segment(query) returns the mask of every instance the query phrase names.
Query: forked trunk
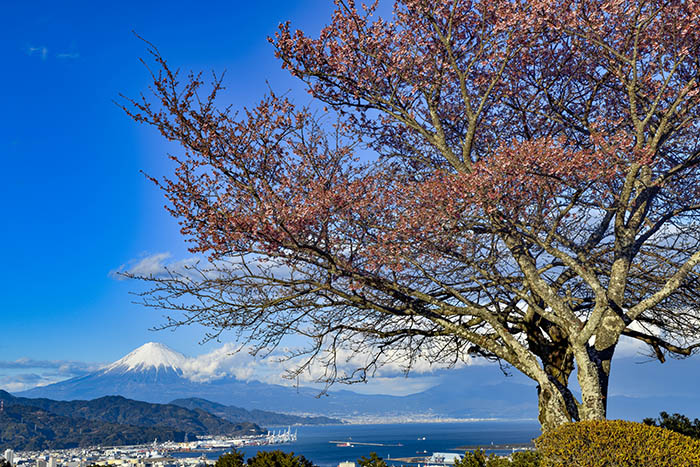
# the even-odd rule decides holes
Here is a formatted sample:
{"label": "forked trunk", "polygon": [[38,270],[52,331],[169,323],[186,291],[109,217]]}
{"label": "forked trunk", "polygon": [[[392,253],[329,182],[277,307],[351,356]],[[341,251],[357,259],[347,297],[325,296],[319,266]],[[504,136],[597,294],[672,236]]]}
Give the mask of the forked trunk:
{"label": "forked trunk", "polygon": [[536,349],[548,379],[546,382],[539,381],[538,390],[538,404],[539,414],[538,418],[544,432],[557,427],[564,423],[575,421],[579,419],[577,402],[568,387],[570,376],[574,369],[574,354],[567,340],[563,338],[564,334],[560,332],[550,323],[548,330],[550,339],[535,340],[536,335],[531,338],[530,344],[532,348]]}
{"label": "forked trunk", "polygon": [[554,371],[553,365],[546,365],[545,368],[550,380],[538,386],[538,405],[539,413],[538,418],[544,431],[548,431],[568,422],[582,420],[602,420],[606,419],[607,403],[607,396],[611,359],[615,347],[609,347],[601,351],[589,346],[574,352],[577,369],[577,375],[582,395],[580,404],[574,397],[568,387],[568,371]]}
{"label": "forked trunk", "polygon": [[578,416],[575,403],[573,403],[573,398],[567,388],[563,388],[552,381],[547,383],[538,385],[538,419],[544,432],[554,429],[565,423],[578,419]]}

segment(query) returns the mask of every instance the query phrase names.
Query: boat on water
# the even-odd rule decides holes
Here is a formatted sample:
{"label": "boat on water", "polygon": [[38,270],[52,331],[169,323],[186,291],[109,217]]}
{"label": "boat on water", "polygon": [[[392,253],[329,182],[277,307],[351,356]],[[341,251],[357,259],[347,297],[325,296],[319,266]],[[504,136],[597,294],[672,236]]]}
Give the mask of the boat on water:
{"label": "boat on water", "polygon": [[355,447],[349,442],[344,442],[336,444],[337,447]]}

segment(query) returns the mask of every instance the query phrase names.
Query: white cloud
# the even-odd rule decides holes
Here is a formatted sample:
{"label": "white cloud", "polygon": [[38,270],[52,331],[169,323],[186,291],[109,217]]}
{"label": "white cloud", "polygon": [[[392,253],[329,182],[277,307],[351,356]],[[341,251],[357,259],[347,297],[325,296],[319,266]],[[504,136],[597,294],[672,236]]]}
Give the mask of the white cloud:
{"label": "white cloud", "polygon": [[[295,381],[284,378],[285,373],[298,362],[286,360],[280,351],[264,357],[254,357],[248,353],[250,349],[246,347],[242,348],[232,343],[228,343],[210,352],[187,360],[184,369],[184,376],[193,381],[200,382],[207,382],[226,377],[234,377],[239,380],[246,381],[256,380],[271,384],[278,384],[287,386],[297,383],[307,386],[314,386],[317,379],[323,376],[323,369],[320,363],[315,363]],[[367,383],[348,386],[336,386],[335,390],[346,389],[367,394],[379,394],[404,395],[420,392],[434,386],[440,382],[440,378],[431,374],[439,368],[422,362],[416,366],[410,377],[405,377],[402,373],[404,368],[396,361],[380,368],[374,377],[370,378]],[[351,371],[359,365],[366,363],[358,356],[343,360],[341,371]],[[323,386],[318,384],[319,389]]]}
{"label": "white cloud", "polygon": [[635,339],[622,335],[615,349],[615,358],[626,358],[637,357],[648,354],[648,346],[637,339]]}
{"label": "white cloud", "polygon": [[12,392],[16,392],[61,381],[89,373],[100,368],[102,364],[71,361],[59,361],[37,360],[23,358],[13,361],[0,361],[0,389]]}
{"label": "white cloud", "polygon": [[[264,357],[254,357],[248,353],[251,348],[239,346],[233,343],[227,343],[209,352],[195,357],[187,358],[183,366],[184,377],[196,382],[208,382],[227,377],[233,377],[242,381],[257,381],[288,386],[298,383],[284,378],[284,373],[294,365],[294,361],[284,361],[281,351]],[[67,361],[43,361],[24,358],[14,361],[0,361],[0,388],[12,392],[17,392],[54,383],[85,374],[103,368],[102,364]],[[441,378],[430,373],[436,369],[421,364],[409,378],[399,374],[401,369],[395,364],[379,370],[376,376],[369,379],[366,384],[342,385],[334,386],[334,390],[348,389],[356,392],[368,394],[388,394],[400,396],[423,391],[439,383]],[[298,382],[302,385],[323,388],[323,384],[315,384],[314,379],[322,375],[321,365],[312,365],[309,372],[301,376]],[[357,359],[351,359],[342,369],[348,370],[362,361]]]}
{"label": "white cloud", "polygon": [[[615,358],[622,358],[642,357],[655,359],[653,350],[645,343],[640,340],[622,335],[615,349]],[[657,326],[647,324],[643,325],[636,321],[629,325],[629,329],[653,336],[658,336],[671,343],[682,347],[699,341],[694,339],[688,342],[680,341],[667,333]],[[698,327],[692,320],[685,325],[689,327]]]}
{"label": "white cloud", "polygon": [[122,265],[115,270],[109,272],[111,277],[121,280],[125,278],[122,274],[127,272],[139,276],[157,276],[161,274],[165,271],[165,261],[171,257],[171,253],[167,252],[163,252],[131,260],[127,263]]}
{"label": "white cloud", "polygon": [[38,386],[48,384],[49,379],[43,378],[39,375],[31,373],[15,375],[4,375],[0,376],[0,389],[10,392],[18,392]]}
{"label": "white cloud", "polygon": [[418,393],[434,387],[442,382],[442,378],[437,376],[403,377],[374,377],[365,384],[357,384],[349,386],[348,389],[355,392],[363,394],[375,394],[401,396]]}
{"label": "white cloud", "polygon": [[60,373],[70,374],[81,373],[86,373],[94,370],[100,367],[99,364],[80,362],[76,361],[56,360],[37,360],[26,358],[22,358],[12,361],[0,361],[0,369],[51,369]]}
{"label": "white cloud", "polygon": [[49,49],[45,46],[37,46],[39,47],[31,46],[26,46],[25,50],[28,56],[37,56],[41,58],[41,60],[46,60],[48,57]]}
{"label": "white cloud", "polygon": [[[249,354],[250,348],[228,343],[208,353],[189,359],[186,367],[185,376],[193,381],[206,382],[226,377],[234,377],[243,381],[257,380],[273,384],[290,385],[294,383],[310,386],[323,377],[325,369],[320,362],[315,362],[293,382],[283,377],[287,371],[294,368],[299,361],[285,359],[283,350],[276,351],[269,355],[254,357]],[[366,384],[343,385],[335,386],[334,390],[346,389],[367,394],[383,394],[404,395],[422,391],[440,383],[442,371],[447,365],[433,364],[426,358],[416,360],[413,364],[408,377],[403,374],[408,360],[400,354],[389,354]],[[338,371],[348,373],[367,364],[368,355],[342,349],[337,352]],[[646,345],[637,340],[623,336],[617,346],[615,355],[616,359],[623,358],[639,357],[647,354]],[[491,365],[492,363],[480,358],[472,358],[467,355],[453,367],[457,369],[477,365]]]}
{"label": "white cloud", "polygon": [[[308,386],[314,386],[318,380],[323,378],[325,370],[321,362],[314,362],[294,381],[285,378],[285,374],[301,362],[286,359],[283,350],[276,351],[266,356],[253,357],[249,352],[251,348],[238,346],[232,343],[228,343],[210,352],[187,360],[184,369],[184,376],[193,381],[200,382],[207,382],[226,377],[232,377],[244,381],[256,380],[271,384],[290,385],[297,383]],[[434,375],[446,365],[432,365],[426,360],[416,361],[411,370],[410,377],[406,377],[404,372],[407,361],[397,354],[390,357],[365,384],[357,384],[346,387],[353,391],[371,394],[381,394],[404,395],[422,391],[439,383],[439,377]],[[350,373],[354,370],[367,364],[366,355],[353,353],[342,349],[338,354],[338,373]],[[478,363],[467,357],[455,367],[463,367]],[[335,389],[345,389],[344,385]]]}
{"label": "white cloud", "polygon": [[109,276],[117,280],[123,280],[128,279],[127,275],[150,278],[162,278],[175,275],[182,279],[197,281],[205,277],[211,279],[223,276],[243,274],[249,269],[255,272],[262,272],[279,276],[289,276],[289,270],[284,264],[260,257],[249,257],[244,260],[240,257],[235,256],[211,262],[196,256],[173,261],[171,252],[161,252],[145,255],[128,261],[117,268],[109,272]]}
{"label": "white cloud", "polygon": [[228,343],[210,352],[193,358],[188,358],[183,368],[184,376],[192,381],[201,382],[207,382],[226,377],[234,377],[242,381],[257,380],[269,382],[279,382],[278,373],[285,371],[281,368],[277,367],[266,359],[253,357],[246,351],[250,349],[242,349],[234,344]]}
{"label": "white cloud", "polygon": [[201,260],[195,257],[177,261],[168,261],[173,255],[169,252],[161,252],[130,260],[124,264],[120,265],[117,269],[110,271],[109,276],[117,280],[124,280],[128,278],[124,274],[145,277],[163,277],[172,273],[179,274],[186,276],[192,273],[192,268],[196,266]]}
{"label": "white cloud", "polygon": [[[48,60],[50,51],[47,46],[43,45],[38,46],[30,45],[26,45],[24,48],[25,53],[29,56],[39,57],[43,61]],[[80,58],[80,54],[74,51],[72,52],[62,52],[51,54],[51,56],[61,60],[74,60]]]}

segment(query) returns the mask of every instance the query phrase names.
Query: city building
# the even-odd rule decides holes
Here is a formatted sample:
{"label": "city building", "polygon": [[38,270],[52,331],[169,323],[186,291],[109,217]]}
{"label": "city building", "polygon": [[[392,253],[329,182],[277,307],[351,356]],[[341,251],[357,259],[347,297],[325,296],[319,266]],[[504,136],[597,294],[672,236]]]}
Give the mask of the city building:
{"label": "city building", "polygon": [[432,454],[426,461],[429,464],[436,464],[440,465],[451,464],[455,464],[456,461],[460,461],[462,457],[461,455],[454,453],[447,453],[437,452]]}

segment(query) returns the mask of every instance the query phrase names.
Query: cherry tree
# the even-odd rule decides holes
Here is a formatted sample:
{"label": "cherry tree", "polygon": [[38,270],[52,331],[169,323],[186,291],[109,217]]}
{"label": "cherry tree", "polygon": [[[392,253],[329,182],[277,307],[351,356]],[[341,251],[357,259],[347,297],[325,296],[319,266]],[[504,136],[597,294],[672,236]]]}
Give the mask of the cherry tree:
{"label": "cherry tree", "polygon": [[[450,365],[471,354],[492,359],[522,372],[537,383],[540,421],[545,431],[571,420],[605,419],[612,356],[622,335],[643,342],[658,359],[690,355],[700,344],[698,301],[700,264],[700,2],[696,0],[583,0],[397,1],[389,18],[378,17],[377,5],[359,6],[351,0],[338,0],[331,22],[314,38],[284,23],[271,41],[283,67],[304,83],[315,102],[311,108],[298,108],[286,98],[270,93],[258,106],[235,113],[216,104],[223,87],[220,78],[206,84],[200,74],[181,79],[154,47],[153,95],[125,101],[124,109],[137,121],[153,125],[168,139],[182,145],[173,176],[153,180],[163,189],[193,252],[209,256],[205,265],[159,276],[140,277],[153,286],[143,297],[146,305],[168,310],[171,326],[201,322],[215,335],[231,330],[256,350],[272,350],[288,335],[304,336],[310,345],[299,351],[298,375],[313,361],[323,364],[325,381],[361,382],[389,360],[403,361],[407,371],[418,360]],[[362,356],[354,371],[343,371],[346,355]],[[578,398],[569,388],[574,368],[582,394]]]}

